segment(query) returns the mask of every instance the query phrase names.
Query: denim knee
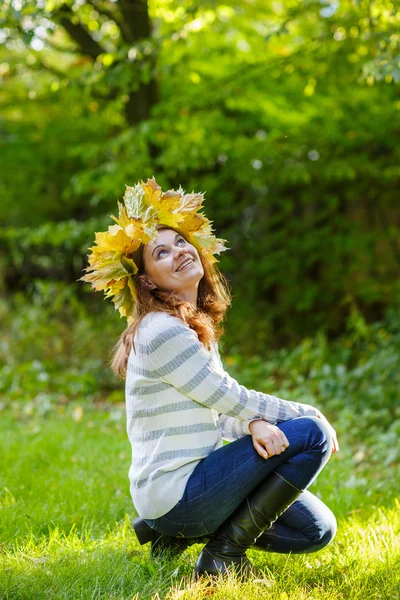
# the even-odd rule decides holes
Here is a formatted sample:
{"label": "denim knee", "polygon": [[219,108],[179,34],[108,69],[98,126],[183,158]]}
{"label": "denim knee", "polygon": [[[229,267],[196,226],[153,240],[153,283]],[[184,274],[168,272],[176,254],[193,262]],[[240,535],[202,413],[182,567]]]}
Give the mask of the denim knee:
{"label": "denim knee", "polygon": [[331,454],[333,447],[332,436],[330,428],[326,422],[319,418],[311,416],[301,418],[308,420],[309,432],[309,438],[310,444],[314,445],[322,449],[320,451],[329,451]]}
{"label": "denim knee", "polygon": [[336,534],[337,530],[337,522],[335,517],[333,513],[328,509],[325,513],[323,521],[319,523],[318,533],[314,534],[310,540],[312,544],[307,550],[308,553],[312,552],[316,552],[322,549],[328,545],[332,542]]}

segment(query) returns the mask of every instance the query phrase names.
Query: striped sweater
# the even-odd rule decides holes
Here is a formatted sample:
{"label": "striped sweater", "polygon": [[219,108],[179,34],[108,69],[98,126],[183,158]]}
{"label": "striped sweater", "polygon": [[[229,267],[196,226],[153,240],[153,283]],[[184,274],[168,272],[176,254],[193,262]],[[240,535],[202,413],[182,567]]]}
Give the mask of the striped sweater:
{"label": "striped sweater", "polygon": [[182,497],[189,477],[199,462],[211,453],[223,445],[222,439],[230,441],[249,435],[249,422],[260,418],[274,424],[304,415],[316,415],[318,410],[309,405],[285,400],[260,392],[249,390],[241,385],[224,370],[216,343],[209,352],[200,341],[195,331],[180,319],[166,313],[150,312],[141,322],[135,334],[136,353],[131,349],[127,366],[126,391],[127,430],[132,449],[132,463],[129,471],[130,487],[133,502],[138,513],[142,518],[155,519],[167,513]]}

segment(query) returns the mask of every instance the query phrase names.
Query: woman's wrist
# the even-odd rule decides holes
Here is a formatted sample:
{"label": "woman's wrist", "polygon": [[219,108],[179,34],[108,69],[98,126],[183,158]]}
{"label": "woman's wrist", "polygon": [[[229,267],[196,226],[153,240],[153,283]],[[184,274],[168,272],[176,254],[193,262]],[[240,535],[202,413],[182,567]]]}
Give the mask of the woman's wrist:
{"label": "woman's wrist", "polygon": [[252,434],[252,424],[256,422],[258,422],[264,420],[260,417],[253,419],[247,423],[250,434]]}

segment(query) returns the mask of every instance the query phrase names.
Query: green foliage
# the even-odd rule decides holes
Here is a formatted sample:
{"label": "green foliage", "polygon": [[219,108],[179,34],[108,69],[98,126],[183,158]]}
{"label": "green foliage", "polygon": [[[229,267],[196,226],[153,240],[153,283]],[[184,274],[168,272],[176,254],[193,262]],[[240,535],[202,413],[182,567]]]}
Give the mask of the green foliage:
{"label": "green foliage", "polygon": [[[5,0],[1,5],[0,92],[0,144],[2,163],[0,234],[0,334],[1,485],[0,492],[0,594],[7,598],[201,598],[205,591],[188,583],[197,552],[193,547],[179,563],[150,564],[129,528],[131,506],[126,479],[129,453],[123,419],[123,388],[106,366],[110,349],[125,325],[109,303],[77,282],[96,230],[104,230],[126,185],[155,175],[162,186],[206,191],[207,216],[213,219],[218,235],[229,240],[230,251],[221,256],[220,268],[231,281],[235,299],[227,322],[225,362],[228,371],[244,385],[286,398],[317,404],[337,428],[341,449],[318,479],[318,489],[341,520],[336,544],[316,556],[290,557],[253,555],[257,566],[267,570],[268,586],[222,584],[215,597],[282,600],[398,598],[399,582],[398,510],[370,512],[398,495],[400,414],[398,406],[400,333],[398,276],[400,215],[396,191],[399,181],[398,113],[399,54],[398,9],[384,0],[281,2],[141,2],[142,16],[150,15],[150,33],[136,30],[120,1]],[[90,408],[107,399],[104,412]]]}
{"label": "green foliage", "polygon": [[[221,352],[227,371],[243,385],[287,399],[316,404],[339,428],[370,462],[391,469],[400,462],[400,450],[396,441],[400,428],[398,358],[400,351],[399,301],[387,309],[382,320],[371,325],[366,322],[356,304],[352,305],[346,333],[338,339],[330,340],[322,330],[312,338],[308,337],[295,346],[276,350],[269,348],[258,354],[245,355],[239,345],[227,343],[234,338],[236,322],[229,321]],[[106,304],[107,310],[102,312],[91,292],[91,308],[77,298],[69,285],[37,280],[28,295],[16,294],[11,303],[2,302],[0,308],[2,343],[0,347],[0,400],[7,405],[14,401],[26,405],[32,414],[49,414],[57,407],[74,401],[96,403],[106,400],[111,403],[123,402],[123,383],[113,376],[108,365],[111,349],[125,325],[124,320],[118,318],[111,305]]]}
{"label": "green foliage", "polygon": [[[53,281],[56,287],[59,279],[72,284],[70,294],[72,295],[76,286],[73,285],[81,274],[84,264],[83,256],[87,249],[93,241],[94,233],[108,227],[108,219],[99,217],[80,222],[74,219],[66,220],[58,223],[48,222],[34,228],[26,227],[17,227],[0,228],[0,248],[4,253],[4,257],[0,264],[0,288],[5,290],[9,287],[29,291],[35,284],[35,280],[44,277],[49,278],[48,286]],[[85,291],[77,289],[82,295]]]}
{"label": "green foliage", "polygon": [[[76,296],[72,287],[61,282],[47,282],[38,280],[33,282],[28,297],[21,293],[15,294],[12,303],[0,303],[2,338],[0,355],[0,394],[7,402],[17,400],[29,405],[34,412],[47,413],[54,405],[68,403],[72,400],[95,402],[107,397],[112,401],[115,390],[121,387],[108,368],[107,362],[111,348],[118,338],[114,310],[108,306],[108,319],[104,314],[96,312],[96,305],[90,311]],[[122,392],[116,395],[120,402]]]}
{"label": "green foliage", "polygon": [[400,430],[400,423],[398,358],[400,351],[400,319],[399,302],[387,309],[383,320],[369,325],[365,321],[357,306],[353,305],[347,327],[347,334],[335,340],[329,340],[322,331],[313,338],[306,338],[293,349],[286,348],[245,359],[235,348],[225,360],[228,369],[243,385],[284,398],[317,405],[328,418],[338,425],[340,432],[346,435],[357,450],[361,461],[367,456],[370,462],[380,468],[393,468],[400,463],[400,448],[397,441]]}
{"label": "green foliage", "polygon": [[[398,294],[400,212],[395,191],[399,181],[398,113],[398,13],[393,3],[373,2],[201,3],[189,0],[172,6],[163,2],[143,3],[143,13],[151,19],[151,33],[131,39],[128,30],[131,25],[118,1],[81,2],[13,3],[7,0],[1,10],[7,42],[0,51],[0,72],[4,83],[0,95],[4,116],[0,136],[4,174],[0,197],[4,209],[0,221],[7,256],[1,260],[5,290],[25,289],[29,278],[45,277],[73,281],[79,278],[84,257],[81,240],[71,236],[65,267],[60,275],[60,256],[67,246],[64,238],[51,256],[47,246],[22,242],[33,238],[25,228],[41,228],[54,240],[51,221],[84,222],[113,212],[127,185],[154,175],[163,186],[205,191],[207,211],[220,236],[229,240],[231,250],[221,257],[221,268],[231,278],[235,299],[232,314],[241,343],[246,345],[249,318],[258,326],[251,342],[260,351],[272,338],[277,346],[295,342],[323,328],[329,336],[342,333],[354,299],[370,323],[377,320]],[[64,19],[69,20],[87,39],[69,35]],[[9,226],[15,234],[11,250]],[[21,261],[27,266],[21,275]]]}

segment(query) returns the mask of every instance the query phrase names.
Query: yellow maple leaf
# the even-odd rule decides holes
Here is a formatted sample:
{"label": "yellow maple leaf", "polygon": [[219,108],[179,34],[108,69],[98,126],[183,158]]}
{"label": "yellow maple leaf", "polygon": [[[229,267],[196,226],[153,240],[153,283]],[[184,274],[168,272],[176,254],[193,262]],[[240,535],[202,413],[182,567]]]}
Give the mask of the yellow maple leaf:
{"label": "yellow maple leaf", "polygon": [[145,197],[147,206],[153,206],[157,210],[159,205],[162,193],[161,187],[157,184],[154,177],[150,179],[148,179],[146,183],[141,182],[141,186]]}
{"label": "yellow maple leaf", "polygon": [[197,231],[204,227],[206,220],[202,213],[196,213],[190,214],[185,215],[183,220],[181,224],[181,228],[186,231],[191,232]]}
{"label": "yellow maple leaf", "polygon": [[196,193],[192,192],[191,194],[186,194],[182,197],[180,209],[180,212],[191,212],[199,210],[202,205],[204,198],[204,193]]}

